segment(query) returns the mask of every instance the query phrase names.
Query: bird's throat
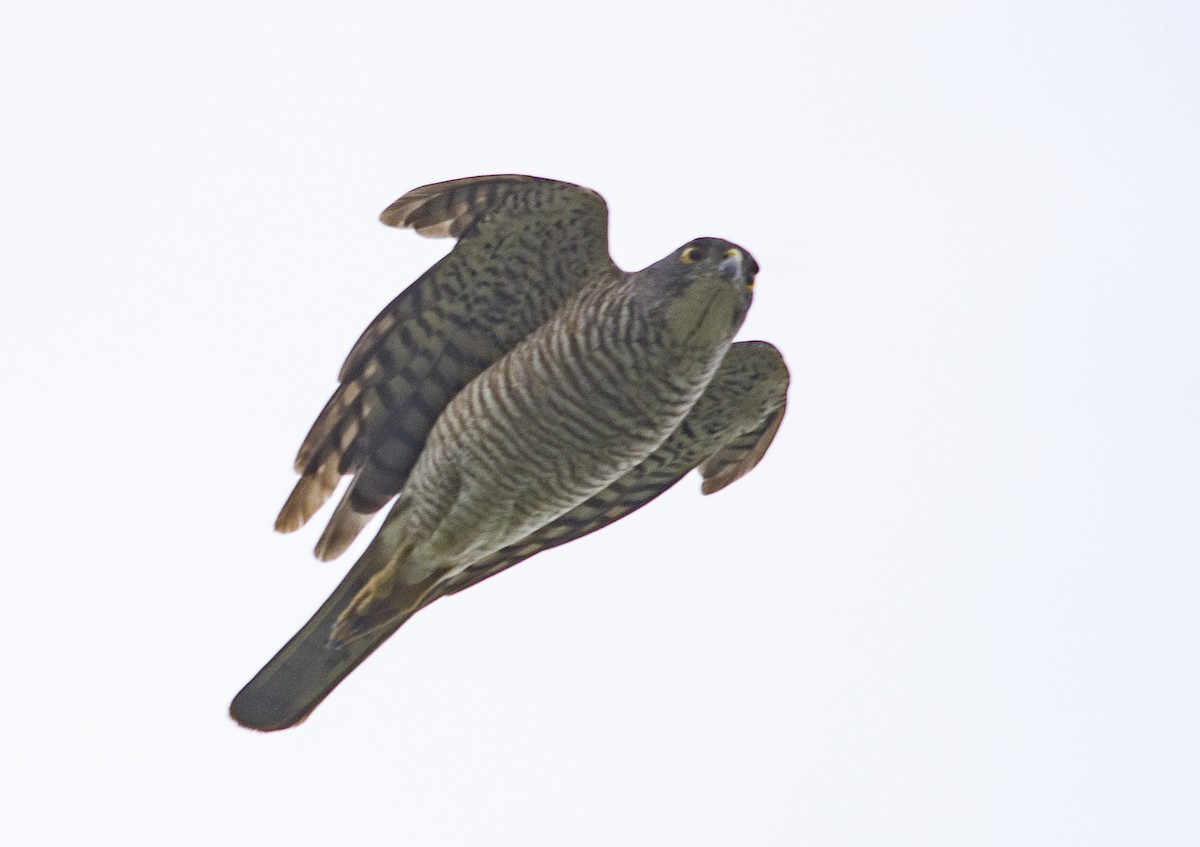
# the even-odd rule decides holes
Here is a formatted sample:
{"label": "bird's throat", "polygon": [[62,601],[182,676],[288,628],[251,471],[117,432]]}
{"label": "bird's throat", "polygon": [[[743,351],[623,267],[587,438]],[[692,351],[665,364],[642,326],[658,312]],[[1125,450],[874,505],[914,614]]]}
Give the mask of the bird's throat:
{"label": "bird's throat", "polygon": [[727,282],[699,281],[689,287],[687,291],[667,305],[665,312],[668,331],[677,343],[688,348],[705,348],[729,342],[736,331],[735,313],[737,305],[735,292]]}

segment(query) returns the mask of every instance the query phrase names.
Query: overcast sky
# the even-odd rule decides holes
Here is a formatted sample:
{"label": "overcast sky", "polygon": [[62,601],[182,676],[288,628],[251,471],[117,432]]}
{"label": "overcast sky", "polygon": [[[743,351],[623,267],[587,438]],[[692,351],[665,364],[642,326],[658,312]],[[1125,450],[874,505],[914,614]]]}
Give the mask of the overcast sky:
{"label": "overcast sky", "polygon": [[[0,842],[17,845],[1065,845],[1193,845],[1200,842],[1200,50],[1200,6],[1192,2],[924,2],[500,4],[62,3],[6,0],[0,13],[0,253],[8,641],[0,739]],[[584,183],[608,199],[615,261],[639,269],[697,235],[717,235],[746,246],[763,268],[741,337],[775,342],[793,370],[789,414],[767,459],[745,480],[705,499],[694,476],[630,519],[424,610],[296,730],[262,736],[228,720],[227,701],[326,597],[363,545],[331,564],[310,556],[323,521],[285,538],[271,524],[294,479],[290,463],[359,331],[451,244],[380,226],[376,215],[401,193],[427,182],[490,172],[521,172]]]}

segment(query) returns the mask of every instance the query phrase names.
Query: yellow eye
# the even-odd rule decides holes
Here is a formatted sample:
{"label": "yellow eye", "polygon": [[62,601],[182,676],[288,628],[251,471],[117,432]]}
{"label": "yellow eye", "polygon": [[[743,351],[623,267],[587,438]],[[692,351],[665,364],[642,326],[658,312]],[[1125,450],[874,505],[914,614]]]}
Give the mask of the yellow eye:
{"label": "yellow eye", "polygon": [[681,261],[685,264],[693,264],[705,258],[703,252],[699,247],[691,246],[684,250],[681,255]]}

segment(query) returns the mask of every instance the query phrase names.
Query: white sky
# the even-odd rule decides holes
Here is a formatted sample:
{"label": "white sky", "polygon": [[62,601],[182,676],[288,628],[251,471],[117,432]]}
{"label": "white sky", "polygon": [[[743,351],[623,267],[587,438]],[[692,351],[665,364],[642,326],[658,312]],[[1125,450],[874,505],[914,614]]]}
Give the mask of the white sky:
{"label": "white sky", "polygon": [[[770,3],[436,4],[53,3],[6,0],[0,13],[1,245],[8,641],[0,739],[0,843],[18,845],[408,844],[417,845],[1192,845],[1200,842],[1200,576],[1200,8],[1193,2]],[[763,266],[743,337],[773,340],[793,368],[790,414],[767,460],[745,481],[705,499],[693,477],[639,515],[422,612],[297,730],[267,736],[241,730],[225,717],[228,700],[320,603],[353,558],[321,565],[308,554],[324,521],[286,538],[270,526],[293,481],[291,460],[353,341],[375,313],[449,246],[378,225],[376,214],[404,191],[430,181],[501,170],[556,177],[598,188],[610,202],[614,258],[634,270],[699,234],[743,243]]]}

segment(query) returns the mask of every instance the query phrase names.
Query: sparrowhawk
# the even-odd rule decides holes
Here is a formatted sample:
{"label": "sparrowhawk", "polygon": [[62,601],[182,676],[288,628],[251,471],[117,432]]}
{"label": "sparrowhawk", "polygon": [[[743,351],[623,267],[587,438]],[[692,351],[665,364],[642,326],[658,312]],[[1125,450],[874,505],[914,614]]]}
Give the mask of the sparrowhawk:
{"label": "sparrowhawk", "polygon": [[571,184],[522,176],[491,176],[433,184],[405,194],[382,213],[383,222],[429,235],[458,237],[455,248],[380,314],[349,353],[338,388],[306,437],[296,461],[301,478],[276,522],[284,532],[301,526],[328,498],[344,473],[354,477],[317,546],[317,556],[331,558],[344,550],[374,512],[397,498],[377,537],[315,616],[234,699],[230,713],[242,725],[263,730],[283,729],[301,722],[342,679],[417,610],[549,548],[596,530],[647,503],[697,466],[709,494],[749,471],[764,454],[784,414],[788,373],[778,350],[762,341],[730,345],[749,307],[757,265],[747,251],[721,238],[697,238],[640,272],[623,273],[608,256],[606,206],[599,194]]}

